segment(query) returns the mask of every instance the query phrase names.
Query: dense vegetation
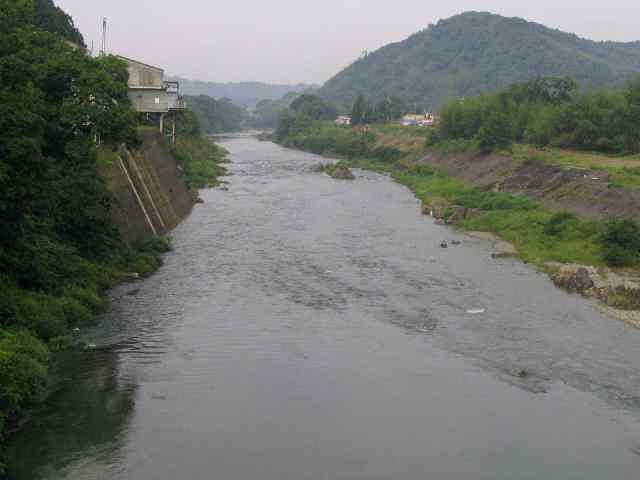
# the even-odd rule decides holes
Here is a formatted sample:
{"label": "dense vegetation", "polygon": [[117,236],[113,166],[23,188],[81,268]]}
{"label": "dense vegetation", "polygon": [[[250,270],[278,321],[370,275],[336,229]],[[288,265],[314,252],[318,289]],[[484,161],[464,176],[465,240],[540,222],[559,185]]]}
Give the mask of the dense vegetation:
{"label": "dense vegetation", "polygon": [[388,45],[359,59],[327,82],[318,92],[322,97],[344,107],[352,105],[360,93],[376,102],[395,95],[419,110],[435,111],[446,99],[471,96],[505,87],[540,76],[567,76],[575,78],[582,87],[620,86],[640,71],[640,43],[593,42],[517,18],[507,18],[491,14],[470,12],[439,22],[401,42]]}
{"label": "dense vegetation", "polygon": [[279,100],[271,100],[267,99],[259,101],[255,107],[255,109],[251,116],[248,120],[247,125],[254,128],[276,128],[282,113],[299,94],[291,93]]}
{"label": "dense vegetation", "polygon": [[264,99],[257,102],[253,111],[249,112],[249,115],[246,119],[244,124],[246,128],[269,129],[273,129],[277,127],[281,114],[290,107],[291,103],[304,93],[289,92],[281,98],[276,100],[268,99]]}
{"label": "dense vegetation", "polygon": [[75,26],[72,18],[61,9],[53,4],[53,0],[34,0],[35,8],[35,24],[43,30],[57,34],[66,40],[82,47],[86,47],[83,37]]}
{"label": "dense vegetation", "polygon": [[515,85],[501,92],[450,102],[443,106],[438,129],[430,132],[430,143],[455,139],[475,140],[483,153],[510,147],[514,142],[531,144],[540,147],[550,146],[608,153],[640,153],[640,133],[637,127],[640,122],[640,78],[629,82],[622,91],[601,91],[579,94],[573,81],[561,78],[539,78],[526,83]]}
{"label": "dense vegetation", "polygon": [[330,155],[352,159],[357,158],[371,158],[383,161],[392,161],[397,160],[403,155],[400,151],[394,148],[376,145],[376,135],[370,131],[347,128],[335,125],[333,121],[325,121],[314,119],[305,112],[297,113],[294,109],[284,111],[274,135],[276,141],[286,146],[303,150],[322,155]]}
{"label": "dense vegetation", "polygon": [[399,119],[403,114],[407,113],[408,109],[407,104],[397,97],[388,97],[380,100],[376,103],[372,104],[361,94],[356,99],[351,109],[352,124],[357,125],[375,123],[381,123],[388,122]]}
{"label": "dense vegetation", "polygon": [[[122,279],[120,272],[133,271],[146,275],[159,266],[159,254],[169,248],[165,240],[158,239],[143,245],[126,245],[111,222],[111,196],[99,173],[121,144],[137,146],[137,115],[129,106],[126,65],[115,57],[92,58],[66,42],[70,39],[80,43],[71,19],[50,3],[31,0],[0,0],[0,444],[28,408],[40,399],[46,386],[49,352],[73,344],[73,330],[90,321],[93,313],[104,306],[102,292]],[[191,144],[179,144],[178,149],[192,185],[196,186],[211,178],[197,160],[204,148],[198,139]],[[179,128],[195,135],[200,129],[194,113],[187,113]],[[221,156],[217,147],[207,147],[206,154]]]}
{"label": "dense vegetation", "polygon": [[233,104],[231,100],[227,98],[215,99],[205,95],[198,96],[185,96],[185,100],[190,110],[195,113],[204,132],[210,134],[237,131],[241,129],[247,113],[244,109]]}
{"label": "dense vegetation", "polygon": [[[176,114],[176,145],[171,147],[173,153],[183,168],[184,177],[188,187],[193,191],[218,185],[217,177],[227,173],[221,164],[226,162],[227,151],[213,142],[210,138],[206,137],[195,111],[188,108]],[[168,120],[165,124],[165,137],[171,136],[172,126]]]}

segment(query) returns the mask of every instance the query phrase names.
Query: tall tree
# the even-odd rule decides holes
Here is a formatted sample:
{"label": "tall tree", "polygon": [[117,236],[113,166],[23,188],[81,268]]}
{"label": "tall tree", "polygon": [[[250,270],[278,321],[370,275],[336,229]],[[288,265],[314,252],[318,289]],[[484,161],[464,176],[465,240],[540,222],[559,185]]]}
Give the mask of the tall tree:
{"label": "tall tree", "polygon": [[361,93],[357,98],[352,108],[351,116],[352,118],[352,124],[357,125],[363,124],[367,123],[368,105],[363,95]]}

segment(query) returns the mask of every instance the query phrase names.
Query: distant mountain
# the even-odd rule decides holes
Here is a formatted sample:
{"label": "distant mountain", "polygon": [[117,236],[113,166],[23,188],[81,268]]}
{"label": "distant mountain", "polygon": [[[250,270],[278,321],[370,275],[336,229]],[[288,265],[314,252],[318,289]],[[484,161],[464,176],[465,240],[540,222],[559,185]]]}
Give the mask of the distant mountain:
{"label": "distant mountain", "polygon": [[234,104],[247,107],[252,111],[261,100],[279,100],[287,94],[292,92],[299,93],[312,89],[317,89],[317,86],[303,84],[291,85],[282,85],[257,82],[223,83],[200,81],[174,77],[174,79],[180,81],[180,85],[181,93],[192,96],[205,95],[218,99],[223,98],[229,98]]}
{"label": "distant mountain", "polygon": [[508,18],[488,13],[469,12],[439,22],[399,43],[393,43],[359,59],[327,82],[318,92],[326,99],[342,105],[351,105],[360,92],[373,101],[389,96],[396,96],[426,109],[435,109],[446,99],[473,95],[529,80],[538,76],[570,76],[586,87],[618,86],[634,76],[640,74],[640,42],[624,43],[591,41],[518,18]]}

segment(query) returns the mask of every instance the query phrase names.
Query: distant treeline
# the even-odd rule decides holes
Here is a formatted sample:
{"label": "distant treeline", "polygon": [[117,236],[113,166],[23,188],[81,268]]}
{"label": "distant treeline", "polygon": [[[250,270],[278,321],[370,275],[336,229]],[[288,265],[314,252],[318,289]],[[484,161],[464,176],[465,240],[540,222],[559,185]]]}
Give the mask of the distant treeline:
{"label": "distant treeline", "polygon": [[439,128],[431,133],[430,143],[435,143],[442,140],[459,139],[476,140],[482,151],[487,153],[502,148],[508,148],[513,142],[533,144],[539,147],[550,146],[620,154],[640,152],[640,78],[631,82],[621,91],[602,90],[597,92],[579,93],[575,81],[564,78],[539,78],[529,82],[513,86],[503,91],[449,102],[442,107]]}
{"label": "distant treeline", "polygon": [[237,131],[241,129],[247,116],[246,110],[232,103],[230,99],[225,98],[217,99],[204,95],[197,96],[185,96],[185,98],[188,108],[196,114],[203,132],[210,134]]}
{"label": "distant treeline", "polygon": [[[394,161],[401,157],[401,152],[395,148],[376,146],[376,135],[368,131],[341,127],[333,123],[338,113],[335,106],[314,95],[302,95],[291,103],[290,107],[282,113],[274,136],[276,141],[286,146],[297,148],[318,154],[328,154],[348,158],[370,158],[382,161]],[[354,105],[354,110],[361,108],[361,112],[367,112],[366,104],[362,98]],[[359,120],[362,122],[364,116]]]}

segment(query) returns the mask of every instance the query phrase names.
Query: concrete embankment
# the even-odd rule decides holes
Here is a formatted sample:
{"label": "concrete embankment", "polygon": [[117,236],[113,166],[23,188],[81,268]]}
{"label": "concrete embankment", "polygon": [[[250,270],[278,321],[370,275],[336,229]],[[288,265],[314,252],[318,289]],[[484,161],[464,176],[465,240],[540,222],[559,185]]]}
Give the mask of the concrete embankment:
{"label": "concrete embankment", "polygon": [[109,170],[104,173],[108,187],[114,198],[112,212],[113,220],[126,242],[138,242],[148,240],[154,236],[166,234],[174,228],[191,212],[195,200],[186,185],[178,162],[165,143],[159,133],[151,132],[142,132],[142,144],[137,150],[129,150],[123,147],[119,149],[117,158]]}

